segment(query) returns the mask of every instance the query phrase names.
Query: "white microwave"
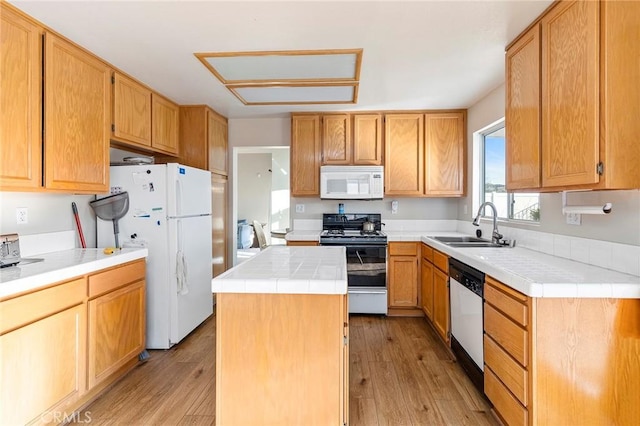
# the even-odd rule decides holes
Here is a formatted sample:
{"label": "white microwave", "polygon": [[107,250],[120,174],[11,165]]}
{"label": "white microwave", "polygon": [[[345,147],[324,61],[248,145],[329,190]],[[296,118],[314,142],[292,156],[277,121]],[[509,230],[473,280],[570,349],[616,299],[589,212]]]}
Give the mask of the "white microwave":
{"label": "white microwave", "polygon": [[382,199],[384,191],[384,179],[383,166],[321,166],[320,173],[320,198],[325,199],[358,199],[365,200]]}

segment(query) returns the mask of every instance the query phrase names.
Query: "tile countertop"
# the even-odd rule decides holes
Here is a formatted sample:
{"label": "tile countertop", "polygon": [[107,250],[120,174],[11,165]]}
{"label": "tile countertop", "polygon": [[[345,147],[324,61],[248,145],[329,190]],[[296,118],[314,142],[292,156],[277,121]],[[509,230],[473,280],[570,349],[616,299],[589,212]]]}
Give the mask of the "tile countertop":
{"label": "tile countertop", "polygon": [[[477,269],[520,292],[532,297],[611,298],[629,298],[640,299],[640,277],[622,273],[523,248],[456,248],[448,246],[424,235],[421,241],[454,258]],[[454,235],[463,235],[454,233],[432,233],[431,236]]]}
{"label": "tile countertop", "polygon": [[45,259],[44,261],[21,266],[19,265],[0,269],[0,299],[5,298],[54,283],[70,279],[121,264],[143,258],[148,257],[148,250],[144,248],[127,248],[117,251],[110,255],[104,254],[102,248],[96,249],[72,249],[42,254],[32,257]]}
{"label": "tile countertop", "polygon": [[347,294],[346,251],[344,247],[296,246],[271,246],[256,255],[218,276],[212,280],[212,292],[217,293],[267,293],[290,294]]}

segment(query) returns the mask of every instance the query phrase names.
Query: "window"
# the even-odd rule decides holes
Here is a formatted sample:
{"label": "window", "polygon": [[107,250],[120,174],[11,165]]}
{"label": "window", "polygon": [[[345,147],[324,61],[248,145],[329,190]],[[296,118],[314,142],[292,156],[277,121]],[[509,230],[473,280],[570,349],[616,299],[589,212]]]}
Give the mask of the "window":
{"label": "window", "polygon": [[[506,161],[504,120],[479,132],[480,148],[480,195],[479,200],[480,204],[486,201],[490,201],[495,205],[499,218],[507,220],[515,220],[539,222],[540,216],[539,193],[511,193],[506,191]],[[493,216],[492,210],[488,207],[482,215]]]}

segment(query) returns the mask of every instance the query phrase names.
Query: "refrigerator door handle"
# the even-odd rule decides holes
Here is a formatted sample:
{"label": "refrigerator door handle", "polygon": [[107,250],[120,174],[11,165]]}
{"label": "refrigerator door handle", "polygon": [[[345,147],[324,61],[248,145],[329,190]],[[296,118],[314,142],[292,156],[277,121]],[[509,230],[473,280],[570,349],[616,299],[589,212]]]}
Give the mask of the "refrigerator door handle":
{"label": "refrigerator door handle", "polygon": [[186,257],[183,250],[183,240],[182,221],[177,218],[177,233],[176,237],[177,241],[176,262],[176,271],[177,291],[179,295],[185,295],[189,293],[188,280],[188,275]]}
{"label": "refrigerator door handle", "polygon": [[180,179],[176,179],[175,183],[176,197],[176,216],[181,216],[182,214],[182,199],[183,187],[182,182]]}

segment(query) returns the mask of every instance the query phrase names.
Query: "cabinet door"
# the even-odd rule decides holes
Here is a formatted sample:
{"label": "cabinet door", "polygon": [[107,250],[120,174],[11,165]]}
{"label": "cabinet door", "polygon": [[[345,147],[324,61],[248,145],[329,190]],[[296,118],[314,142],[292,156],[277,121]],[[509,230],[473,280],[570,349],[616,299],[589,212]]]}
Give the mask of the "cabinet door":
{"label": "cabinet door", "polygon": [[430,113],[425,115],[425,164],[424,168],[425,182],[425,195],[448,196],[459,196],[464,195],[465,145],[465,133],[464,114],[459,112],[451,113]]}
{"label": "cabinet door", "polygon": [[448,278],[446,274],[438,269],[434,268],[433,278],[434,294],[433,324],[440,335],[446,342],[449,342],[448,332],[449,330],[449,299]]}
{"label": "cabinet door", "polygon": [[380,114],[357,114],[353,116],[353,165],[382,165],[382,118]]}
{"label": "cabinet door", "polygon": [[138,281],[89,301],[88,371],[88,388],[90,389],[109,377],[145,348],[145,281]]}
{"label": "cabinet door", "polygon": [[519,39],[506,53],[506,122],[505,126],[506,134],[506,185],[509,190],[520,189],[536,189],[540,187],[540,147],[541,143],[540,126],[540,26],[535,26]]}
{"label": "cabinet door", "polygon": [[112,130],[114,138],[138,144],[149,147],[151,146],[151,91],[133,80],[119,73],[115,72],[113,78],[113,126]]}
{"label": "cabinet door", "polygon": [[320,119],[319,115],[304,115],[300,116],[292,116],[291,147],[290,153],[291,157],[290,165],[291,179],[291,196],[310,196],[319,195],[320,190],[319,181],[320,159],[321,142],[320,139]]}
{"label": "cabinet door", "polygon": [[51,414],[56,411],[64,412],[66,407],[78,400],[85,388],[86,305],[82,304],[65,310],[0,336],[0,424],[26,424],[32,421],[47,423],[52,421]]}
{"label": "cabinet door", "polygon": [[152,147],[156,150],[171,154],[178,154],[179,116],[179,107],[175,104],[167,99],[155,93],[152,93]]}
{"label": "cabinet door", "polygon": [[331,115],[324,115],[322,118],[323,131],[322,132],[322,164],[333,165],[346,165],[351,164],[352,153],[350,119],[348,114],[333,114]]}
{"label": "cabinet door", "polygon": [[389,307],[409,307],[413,308],[418,306],[418,292],[417,288],[418,278],[418,258],[413,256],[390,256],[388,268],[389,278]]}
{"label": "cabinet door", "polygon": [[228,183],[227,178],[213,174],[211,183],[212,187],[212,258],[213,265],[212,276],[214,277],[227,270],[227,265],[227,206],[227,201]]}
{"label": "cabinet door", "polygon": [[433,321],[434,297],[434,284],[433,271],[434,269],[433,264],[426,259],[422,257],[421,268],[421,303],[423,311],[428,318]]}
{"label": "cabinet door", "polygon": [[45,88],[44,92],[45,114],[44,144],[45,162],[45,186],[50,189],[89,193],[108,193],[109,142],[111,118],[111,70],[99,59],[50,33],[45,33]]}
{"label": "cabinet door", "polygon": [[385,195],[421,196],[424,192],[424,157],[423,153],[424,147],[424,114],[391,114],[385,116]]}
{"label": "cabinet door", "polygon": [[209,155],[209,169],[211,172],[226,176],[228,172],[227,164],[228,162],[228,127],[226,119],[208,110],[208,133]]}
{"label": "cabinet door", "polygon": [[542,187],[563,186],[598,183],[599,179],[597,168],[599,160],[599,13],[600,2],[577,1],[573,2],[559,2],[541,21],[542,31]]}
{"label": "cabinet door", "polygon": [[180,163],[186,165],[204,170],[208,170],[209,152],[207,128],[208,110],[203,106],[182,106],[179,108],[180,114],[179,119]]}
{"label": "cabinet door", "polygon": [[41,107],[42,103],[41,84],[41,37],[42,29],[8,8],[5,3],[0,3],[0,83],[0,189],[32,189],[42,186],[42,168]]}

